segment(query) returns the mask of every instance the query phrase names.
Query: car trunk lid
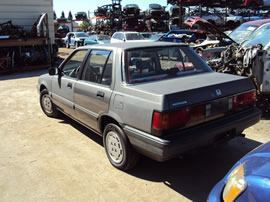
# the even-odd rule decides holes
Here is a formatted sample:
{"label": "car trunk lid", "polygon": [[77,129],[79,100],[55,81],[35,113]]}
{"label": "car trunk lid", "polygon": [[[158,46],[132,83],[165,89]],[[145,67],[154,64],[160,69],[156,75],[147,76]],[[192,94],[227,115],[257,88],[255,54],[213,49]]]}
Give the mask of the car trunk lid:
{"label": "car trunk lid", "polygon": [[[151,82],[138,85],[134,88],[144,89],[142,90],[155,94],[163,95],[164,99],[163,108],[164,111],[182,108],[183,107],[204,103],[214,100],[219,100],[223,98],[254,89],[254,86],[252,82],[249,78],[226,74],[212,72],[208,73],[200,74],[178,78],[165,80],[161,82]],[[215,105],[226,105],[226,101],[220,101],[222,102],[215,103]]]}

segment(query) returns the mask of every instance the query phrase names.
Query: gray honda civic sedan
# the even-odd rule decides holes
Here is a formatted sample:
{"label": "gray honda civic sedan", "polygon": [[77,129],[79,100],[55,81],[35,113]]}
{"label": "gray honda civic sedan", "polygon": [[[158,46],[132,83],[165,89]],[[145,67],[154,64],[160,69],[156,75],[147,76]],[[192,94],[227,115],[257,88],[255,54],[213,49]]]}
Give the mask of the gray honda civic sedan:
{"label": "gray honda civic sedan", "polygon": [[58,68],[49,68],[49,73],[41,76],[37,85],[40,96],[40,105],[45,114],[50,117],[57,117],[60,112],[72,118],[101,136],[107,156],[113,166],[122,170],[127,170],[133,168],[137,162],[141,154],[158,161],[166,161],[190,150],[209,145],[219,141],[226,141],[241,134],[243,130],[259,121],[261,116],[261,111],[255,106],[256,98],[256,91],[252,81],[248,78],[232,75],[213,72],[209,67],[191,48],[184,44],[161,42],[142,42],[134,43],[126,43],[104,44],[81,47],[73,51]]}

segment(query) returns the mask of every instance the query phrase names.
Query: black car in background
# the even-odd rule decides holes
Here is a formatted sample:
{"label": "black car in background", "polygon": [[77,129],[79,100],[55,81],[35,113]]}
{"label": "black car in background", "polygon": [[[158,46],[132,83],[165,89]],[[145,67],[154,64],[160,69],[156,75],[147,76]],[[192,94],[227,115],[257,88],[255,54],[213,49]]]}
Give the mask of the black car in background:
{"label": "black car in background", "polygon": [[86,20],[87,19],[87,15],[86,12],[78,12],[75,14],[75,18],[78,20]]}
{"label": "black car in background", "polygon": [[127,4],[127,5],[123,7],[123,14],[126,16],[138,16],[140,13],[140,9],[138,5],[136,4]]}
{"label": "black car in background", "polygon": [[159,4],[149,4],[149,8],[147,9],[146,14],[150,16],[158,16],[156,17],[160,16],[158,17],[165,15],[165,9]]}

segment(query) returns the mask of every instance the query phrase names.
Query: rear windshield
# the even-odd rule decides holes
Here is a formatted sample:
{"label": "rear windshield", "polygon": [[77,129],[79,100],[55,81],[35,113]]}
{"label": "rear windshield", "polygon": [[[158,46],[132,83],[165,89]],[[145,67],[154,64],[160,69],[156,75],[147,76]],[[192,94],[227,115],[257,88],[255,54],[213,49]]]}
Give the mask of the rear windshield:
{"label": "rear windshield", "polygon": [[125,78],[126,82],[131,84],[138,83],[160,80],[162,80],[180,77],[212,71],[200,57],[192,50],[188,47],[170,47],[166,46],[161,48],[153,48],[143,49],[129,50],[125,52],[125,69],[124,67],[125,74]]}

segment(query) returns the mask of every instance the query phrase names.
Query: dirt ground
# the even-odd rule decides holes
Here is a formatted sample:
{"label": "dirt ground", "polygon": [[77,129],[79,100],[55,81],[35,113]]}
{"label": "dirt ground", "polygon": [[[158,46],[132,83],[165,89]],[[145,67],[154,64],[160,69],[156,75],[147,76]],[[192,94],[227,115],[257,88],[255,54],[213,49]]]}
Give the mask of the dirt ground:
{"label": "dirt ground", "polygon": [[[72,120],[64,116],[59,119],[48,118],[43,113],[39,105],[39,98],[36,88],[38,76],[48,71],[46,70],[33,71],[0,76],[0,134],[1,138],[0,145],[0,201],[112,201],[205,201],[211,189],[225,174],[235,162],[248,152],[259,145],[270,140],[270,121],[265,119],[244,131],[246,138],[239,137],[232,140],[226,145],[219,145],[185,155],[181,158],[174,159],[164,163],[158,163],[147,158],[143,157],[136,168],[128,172],[122,172],[111,166],[106,156],[100,137]],[[64,48],[59,50],[66,56]]]}

